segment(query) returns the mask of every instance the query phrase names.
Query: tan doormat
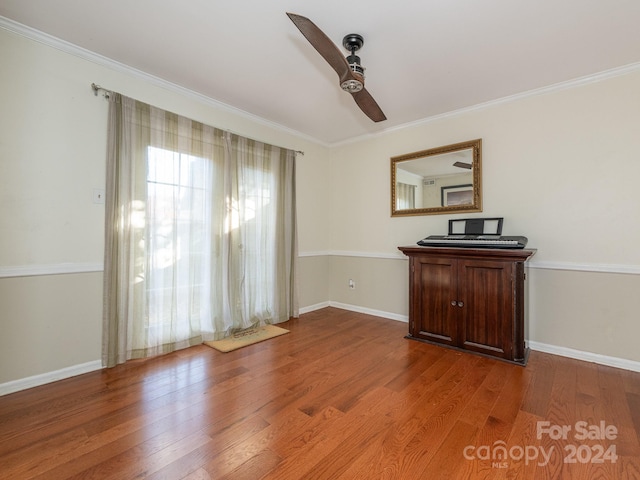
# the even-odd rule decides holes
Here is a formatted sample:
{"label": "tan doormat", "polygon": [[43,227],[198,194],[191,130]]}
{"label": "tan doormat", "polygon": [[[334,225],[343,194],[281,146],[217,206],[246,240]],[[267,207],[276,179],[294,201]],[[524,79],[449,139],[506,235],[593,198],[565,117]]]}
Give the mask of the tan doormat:
{"label": "tan doormat", "polygon": [[205,341],[204,344],[213,348],[221,352],[228,352],[253,344],[288,333],[290,331],[273,325],[266,325],[264,326],[254,327],[239,331],[226,338],[216,341]]}

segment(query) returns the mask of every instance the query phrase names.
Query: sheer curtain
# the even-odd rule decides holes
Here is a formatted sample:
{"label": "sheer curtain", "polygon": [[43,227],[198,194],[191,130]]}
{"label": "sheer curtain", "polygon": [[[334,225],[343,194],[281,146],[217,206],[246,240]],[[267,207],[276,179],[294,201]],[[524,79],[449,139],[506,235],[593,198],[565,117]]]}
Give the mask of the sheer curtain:
{"label": "sheer curtain", "polygon": [[295,153],[225,132],[117,94],[110,96],[107,171],[103,344],[103,365],[112,366],[130,359],[156,355],[227,336],[233,331],[261,324],[282,322],[298,315],[295,275],[297,254],[295,211]]}
{"label": "sheer curtain", "polygon": [[398,182],[396,187],[397,194],[398,210],[411,209],[415,208],[416,185],[414,185]]}

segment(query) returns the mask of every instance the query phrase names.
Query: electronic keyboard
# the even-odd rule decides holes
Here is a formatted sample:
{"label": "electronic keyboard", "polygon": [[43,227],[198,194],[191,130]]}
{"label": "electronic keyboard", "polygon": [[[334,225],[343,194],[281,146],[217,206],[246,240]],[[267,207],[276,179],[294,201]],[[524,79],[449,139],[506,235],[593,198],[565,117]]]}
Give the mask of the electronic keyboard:
{"label": "electronic keyboard", "polygon": [[453,235],[431,235],[417,242],[421,246],[459,247],[482,248],[497,248],[520,249],[524,248],[529,240],[523,236],[482,235],[471,235],[455,234]]}

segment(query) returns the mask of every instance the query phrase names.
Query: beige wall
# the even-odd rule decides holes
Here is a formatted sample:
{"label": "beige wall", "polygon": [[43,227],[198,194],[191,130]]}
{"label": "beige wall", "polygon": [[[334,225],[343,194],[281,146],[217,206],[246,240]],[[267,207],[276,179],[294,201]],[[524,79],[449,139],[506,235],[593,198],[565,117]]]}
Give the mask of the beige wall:
{"label": "beige wall", "polygon": [[0,337],[0,383],[46,373],[95,362],[100,360],[102,300],[102,273],[87,273],[85,274],[41,275],[0,279],[0,314],[2,321],[2,333]]}
{"label": "beige wall", "polygon": [[[395,247],[413,243],[427,234],[445,232],[448,216],[390,218],[390,156],[477,138],[483,138],[484,216],[505,216],[505,233],[529,235],[531,246],[539,249],[530,270],[531,312],[530,338],[538,347],[553,346],[640,362],[640,355],[632,342],[640,333],[637,323],[640,252],[636,247],[640,238],[639,206],[640,150],[640,73],[635,72],[597,82],[512,101],[398,129],[374,137],[330,147],[147,76],[66,47],[53,48],[50,41],[35,41],[0,27],[0,106],[0,327],[0,387],[40,375],[51,380],[51,372],[72,372],[99,367],[102,294],[103,206],[92,203],[93,188],[103,188],[107,103],[89,89],[92,82],[218,127],[274,144],[305,151],[298,161],[298,220],[300,260],[300,306],[305,309],[331,304],[401,319],[407,316],[407,263]],[[354,279],[357,288],[350,290],[347,280]]]}
{"label": "beige wall", "polygon": [[299,258],[298,267],[298,291],[299,303],[302,312],[312,309],[324,306],[328,303],[330,296],[330,256],[325,254],[308,255],[304,255]]}
{"label": "beige wall", "polygon": [[594,83],[510,102],[394,131],[368,139],[333,148],[332,250],[383,253],[393,253],[397,245],[414,242],[426,234],[446,231],[448,215],[390,218],[390,156],[476,138],[483,139],[483,216],[504,216],[505,234],[523,234],[529,237],[531,246],[539,249],[536,261],[588,264],[640,265],[640,250],[636,248],[640,234],[639,210],[640,190],[636,185],[640,174],[640,136],[637,132],[640,124],[640,71]]}
{"label": "beige wall", "polygon": [[[333,148],[332,249],[334,253],[332,273],[332,298],[349,298],[344,277],[367,277],[371,272],[384,269],[381,258],[398,256],[396,246],[413,244],[426,235],[446,233],[449,216],[390,217],[389,195],[390,181],[389,157],[476,138],[483,139],[483,213],[457,216],[503,216],[505,234],[529,236],[529,246],[538,249],[530,267],[530,339],[537,349],[568,349],[640,362],[640,350],[633,339],[640,337],[637,294],[640,278],[640,188],[636,188],[640,174],[640,71],[627,74],[473,110]],[[357,294],[359,306],[381,304],[380,291],[373,287]],[[396,269],[390,267],[388,284],[403,281]],[[402,298],[398,304],[385,307],[396,313],[406,312]],[[358,255],[357,263],[348,255]]]}
{"label": "beige wall", "polygon": [[[408,313],[408,260],[402,258],[398,259],[386,258],[372,258],[349,255],[331,255],[330,270],[330,298],[332,302],[350,309],[359,310],[401,320],[406,320]],[[350,288],[349,280],[353,281],[355,288]]]}
{"label": "beige wall", "polygon": [[[99,368],[100,360],[104,205],[93,204],[93,189],[104,188],[105,172],[107,102],[101,97],[95,97],[90,87],[93,82],[118,92],[221,128],[272,144],[304,151],[297,161],[298,224],[300,249],[306,251],[324,251],[328,250],[329,188],[328,147],[281,128],[118,65],[98,60],[80,51],[67,52],[21,35],[0,27],[0,106],[0,393],[13,390],[15,381],[21,387],[30,383],[19,383],[25,378],[43,375],[46,380],[61,375]],[[312,282],[301,281],[301,297],[315,303],[328,300],[327,276],[328,260],[311,257],[300,269]]]}
{"label": "beige wall", "polygon": [[542,269],[531,268],[529,272],[530,282],[530,315],[532,319],[529,338],[533,341],[548,345],[556,345],[575,350],[636,361],[640,361],[640,351],[638,344],[640,329],[638,320],[640,309],[640,275]]}

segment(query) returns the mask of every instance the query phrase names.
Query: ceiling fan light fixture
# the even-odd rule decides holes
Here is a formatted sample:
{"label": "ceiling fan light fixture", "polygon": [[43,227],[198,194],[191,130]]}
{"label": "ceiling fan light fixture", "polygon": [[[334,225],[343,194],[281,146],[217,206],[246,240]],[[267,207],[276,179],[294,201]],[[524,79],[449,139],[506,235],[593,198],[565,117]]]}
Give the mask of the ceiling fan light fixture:
{"label": "ceiling fan light fixture", "polygon": [[364,88],[363,83],[357,80],[354,79],[350,79],[345,81],[341,84],[341,88],[345,91],[351,93],[355,93],[360,91]]}

